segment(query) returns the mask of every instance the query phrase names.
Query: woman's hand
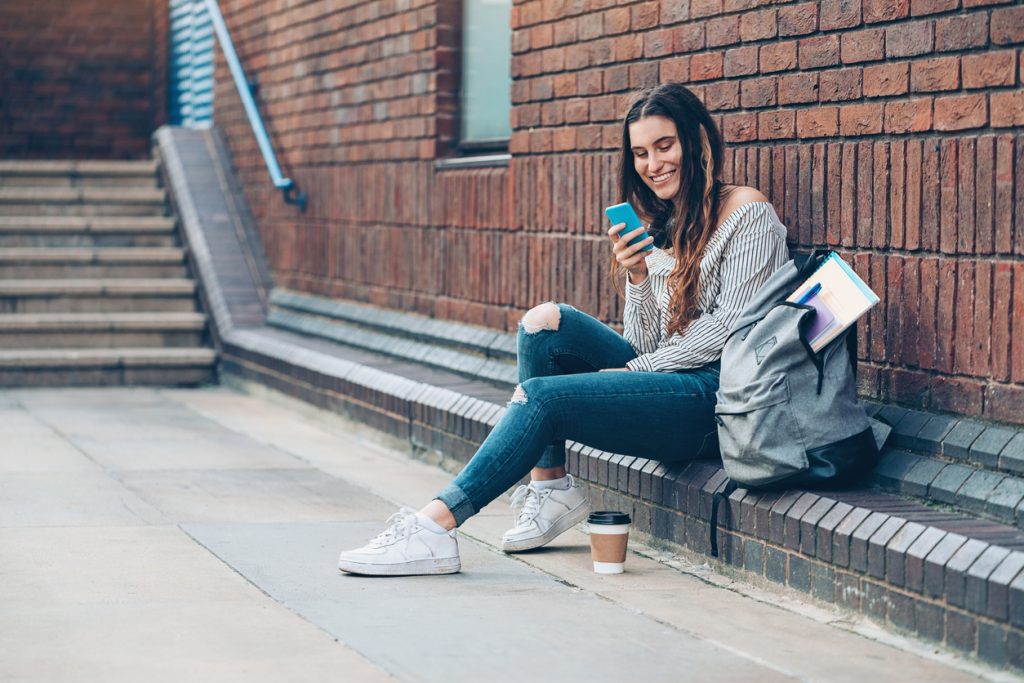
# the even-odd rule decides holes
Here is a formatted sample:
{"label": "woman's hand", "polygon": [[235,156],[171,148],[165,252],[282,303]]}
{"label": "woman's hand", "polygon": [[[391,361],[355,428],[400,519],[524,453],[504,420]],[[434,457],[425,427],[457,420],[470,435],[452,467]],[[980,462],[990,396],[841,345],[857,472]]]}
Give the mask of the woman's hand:
{"label": "woman's hand", "polygon": [[653,237],[649,236],[631,246],[630,241],[645,232],[645,228],[642,226],[621,236],[618,231],[625,229],[625,223],[619,223],[612,226],[607,233],[613,244],[613,253],[618,263],[628,271],[631,284],[638,284],[644,281],[648,275],[648,271],[645,260],[647,252],[641,250],[653,243]]}

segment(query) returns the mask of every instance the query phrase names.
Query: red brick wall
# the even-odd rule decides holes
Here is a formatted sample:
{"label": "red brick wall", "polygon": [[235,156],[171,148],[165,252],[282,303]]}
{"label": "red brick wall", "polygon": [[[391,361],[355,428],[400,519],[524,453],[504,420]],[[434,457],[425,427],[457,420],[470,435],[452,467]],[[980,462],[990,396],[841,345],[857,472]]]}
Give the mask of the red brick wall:
{"label": "red brick wall", "polygon": [[5,0],[0,3],[0,158],[149,158],[150,134],[165,120],[167,0]]}
{"label": "red brick wall", "polygon": [[614,167],[624,103],[634,88],[672,80],[688,82],[718,117],[729,147],[726,180],[756,186],[768,195],[789,228],[793,248],[830,245],[840,250],[884,299],[860,328],[863,394],[910,405],[1024,422],[1024,6],[1003,0],[831,0],[786,3],[749,0],[657,0],[616,5],[609,0],[529,0],[513,6],[512,160],[507,169],[437,171],[432,160],[449,150],[457,69],[458,11],[451,0],[383,0],[337,4],[320,0],[289,9],[265,0],[232,0],[222,4],[244,62],[261,82],[260,99],[288,173],[311,195],[309,209],[302,215],[273,194],[222,64],[218,71],[217,121],[226,128],[279,284],[289,287],[508,329],[531,306],[546,299],[566,300],[607,321],[618,322],[622,306],[606,279],[608,255],[601,208],[616,200]]}

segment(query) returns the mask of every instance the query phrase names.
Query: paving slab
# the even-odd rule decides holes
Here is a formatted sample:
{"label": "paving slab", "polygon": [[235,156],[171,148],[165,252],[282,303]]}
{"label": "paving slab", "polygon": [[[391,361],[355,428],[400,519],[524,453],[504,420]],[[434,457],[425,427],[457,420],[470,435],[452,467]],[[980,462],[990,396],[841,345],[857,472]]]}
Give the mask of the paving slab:
{"label": "paving slab", "polygon": [[[263,591],[406,681],[466,680],[517,681],[527,679],[611,681],[670,681],[682,671],[696,680],[761,681],[798,680],[768,666],[600,599],[589,591],[581,591],[466,539],[461,544],[464,573],[448,577],[373,578],[340,575],[333,567],[338,547],[357,546],[379,530],[379,524],[330,524],[234,525],[186,525],[184,530]],[[266,549],[270,546],[291,559],[286,563],[266,563]],[[516,662],[515,666],[496,666],[501,662]]]}
{"label": "paving slab", "polygon": [[68,411],[99,403],[103,403],[136,409],[148,406],[167,405],[167,401],[159,392],[152,389],[120,387],[115,388],[95,387],[94,388],[24,389],[4,390],[1,394],[5,394],[18,405],[39,415],[47,408]]}
{"label": "paving slab", "polygon": [[152,504],[168,517],[180,522],[201,521],[268,522],[351,519],[383,521],[396,510],[394,506],[348,483],[312,468],[293,469],[132,471],[119,474],[124,485]]}
{"label": "paving slab", "polygon": [[[48,430],[35,434],[7,430],[6,425],[3,431],[3,447],[0,451],[0,474],[14,473],[73,472],[98,472],[101,468],[80,450],[66,440]],[[4,418],[0,417],[1,424]]]}
{"label": "paving slab", "polygon": [[152,603],[219,601],[240,602],[251,596],[246,583],[235,580],[233,572],[225,571],[222,563],[205,551],[180,529],[173,526],[104,526],[84,528],[66,527],[0,529],[0,546],[18,550],[0,554],[0,571],[6,578],[0,585],[0,602],[9,607],[30,607],[46,600],[67,604],[102,604],[136,601]]}
{"label": "paving slab", "polygon": [[[382,437],[379,432],[345,421],[325,420],[323,412],[298,401],[278,395],[273,395],[273,402],[259,396],[263,392],[254,387],[255,396],[219,390],[162,390],[163,395],[180,403],[204,418],[216,421],[225,428],[246,434],[249,438],[287,453],[326,473],[342,478],[377,496],[393,501],[396,507],[401,500],[413,505],[438,493],[452,478],[451,472],[461,469],[462,462],[415,461],[399,450],[408,444]],[[509,518],[508,505],[502,502],[495,502],[485,508],[479,515]],[[447,472],[436,465],[447,467]]]}
{"label": "paving slab", "polygon": [[96,526],[161,524],[168,522],[157,508],[102,472],[96,471],[51,472],[6,472],[0,479],[0,527]]}
{"label": "paving slab", "polygon": [[182,604],[128,604],[17,608],[5,609],[4,621],[18,623],[18,628],[0,628],[0,641],[5,653],[0,664],[0,678],[6,681],[49,683],[69,681],[116,683],[179,683],[183,681],[242,681],[246,683],[315,682],[334,680],[361,683],[395,680],[387,672],[271,600],[253,597],[252,602],[227,607],[221,602]]}
{"label": "paving slab", "polygon": [[5,436],[29,436],[52,435],[53,431],[48,425],[19,405],[13,397],[0,392],[0,422],[3,426],[3,432]]}
{"label": "paving slab", "polygon": [[0,577],[0,602],[5,606],[0,621],[0,681],[177,681],[190,680],[305,681],[337,680],[374,682],[390,680],[384,671],[265,595],[198,545],[178,528],[166,527],[0,529]]}
{"label": "paving slab", "polygon": [[112,434],[117,434],[118,439],[148,439],[152,441],[169,438],[200,440],[224,433],[213,425],[198,421],[178,406],[152,405],[133,406],[114,401],[94,397],[87,394],[82,405],[62,408],[45,407],[41,408],[30,408],[35,416],[56,432],[72,438],[101,438],[109,441]]}
{"label": "paving slab", "polygon": [[161,437],[144,437],[126,436],[115,441],[103,436],[70,436],[67,440],[98,464],[117,471],[184,469],[255,469],[270,468],[283,469],[309,466],[304,461],[277,449],[259,443],[241,434],[215,434],[201,438],[194,435],[181,436],[180,429],[178,434]]}

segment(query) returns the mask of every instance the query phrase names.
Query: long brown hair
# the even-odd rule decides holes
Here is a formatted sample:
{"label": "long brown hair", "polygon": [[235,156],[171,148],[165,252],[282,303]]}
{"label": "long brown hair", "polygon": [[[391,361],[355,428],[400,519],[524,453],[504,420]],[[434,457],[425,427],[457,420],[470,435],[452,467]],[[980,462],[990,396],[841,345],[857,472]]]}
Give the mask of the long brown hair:
{"label": "long brown hair", "polygon": [[[640,215],[651,223],[650,231],[657,247],[671,246],[676,263],[668,278],[670,296],[668,334],[682,333],[698,315],[699,269],[702,254],[715,229],[720,203],[726,193],[720,180],[723,163],[722,139],[706,108],[692,92],[680,84],[670,83],[639,93],[626,114],[623,125],[619,180],[621,201],[631,203]],[[635,169],[629,131],[630,124],[648,116],[662,116],[674,122],[682,152],[679,170],[680,183],[677,195],[670,200],[662,200],[644,183]],[[621,294],[622,280],[618,263],[613,258],[612,277]]]}

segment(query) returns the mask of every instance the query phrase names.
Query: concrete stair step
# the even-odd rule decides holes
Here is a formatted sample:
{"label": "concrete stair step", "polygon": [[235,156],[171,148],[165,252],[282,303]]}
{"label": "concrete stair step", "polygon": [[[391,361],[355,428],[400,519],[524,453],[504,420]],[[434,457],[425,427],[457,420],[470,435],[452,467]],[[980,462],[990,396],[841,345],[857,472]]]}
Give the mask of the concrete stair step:
{"label": "concrete stair step", "polygon": [[74,204],[119,203],[128,204],[162,204],[166,199],[166,192],[159,188],[75,188],[23,187],[0,187],[0,203],[37,203]]}
{"label": "concrete stair step", "polygon": [[20,248],[0,248],[0,279],[30,278],[82,278],[86,277],[149,278],[180,278],[186,276],[183,249],[175,247],[89,248],[79,247],[47,248]]}
{"label": "concrete stair step", "polygon": [[514,363],[516,358],[516,335],[482,327],[435,319],[429,317],[312,295],[276,287],[271,293],[270,300],[271,305],[281,310],[299,314],[306,314],[348,323],[386,334],[398,335],[406,340],[414,340],[433,345],[465,351],[490,358]]}
{"label": "concrete stair step", "polygon": [[424,316],[399,312],[275,288],[271,294],[267,323],[272,326],[427,365],[511,390],[517,380],[515,336],[490,329],[432,319]]}
{"label": "concrete stair step", "polygon": [[0,314],[52,313],[73,312],[79,313],[122,312],[194,312],[196,285],[193,280],[180,278],[143,279],[72,279],[0,280]]}
{"label": "concrete stair step", "polygon": [[122,386],[135,385],[164,386],[194,386],[215,381],[216,352],[207,348],[177,348],[157,349],[149,348],[71,349],[36,349],[0,350],[0,387],[45,386]]}
{"label": "concrete stair step", "polygon": [[[933,413],[891,405],[869,403],[876,417],[894,426],[888,442],[891,448],[925,457],[940,464],[953,464],[996,474],[1024,476],[1024,430],[1013,426],[956,415]],[[915,476],[924,476],[921,470]],[[953,482],[944,480],[948,485]]]}
{"label": "concrete stair step", "polygon": [[130,177],[140,175],[155,175],[159,164],[154,160],[0,160],[0,177],[27,175],[37,175],[42,177],[83,176],[90,175],[116,177]]}
{"label": "concrete stair step", "polygon": [[487,381],[499,386],[507,386],[515,383],[517,376],[516,366],[503,360],[486,357],[458,349],[366,328],[341,320],[272,307],[268,313],[267,325],[349,346],[385,354],[405,360],[456,373],[465,377]]}
{"label": "concrete stair step", "polygon": [[97,246],[174,246],[177,242],[176,221],[173,217],[143,216],[134,217],[116,216],[0,216],[0,247]]}
{"label": "concrete stair step", "polygon": [[195,312],[173,313],[54,313],[0,314],[0,349],[51,349],[55,348],[178,347],[200,346],[206,325],[206,316]]}
{"label": "concrete stair step", "polygon": [[163,216],[166,212],[166,193],[163,189],[135,187],[94,188],[54,187],[50,188],[30,187],[0,187],[0,216],[53,216],[70,215],[93,216]]}
{"label": "concrete stair step", "polygon": [[160,186],[157,160],[137,161],[0,161],[0,386],[166,385],[172,387],[214,381],[215,351],[200,347],[206,340],[206,316],[196,312],[196,284],[188,278],[184,251],[178,243],[176,218],[167,216],[167,194]]}
{"label": "concrete stair step", "polygon": [[915,498],[933,504],[949,506],[976,516],[986,518],[1024,530],[1024,457],[1024,448],[1016,448],[1005,451],[1001,471],[994,471],[966,462],[952,462],[929,456],[915,454],[896,448],[887,448],[873,474],[875,483],[880,489]]}
{"label": "concrete stair step", "polygon": [[70,161],[0,161],[0,187],[144,187],[155,188],[158,182],[156,161]]}

